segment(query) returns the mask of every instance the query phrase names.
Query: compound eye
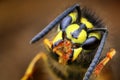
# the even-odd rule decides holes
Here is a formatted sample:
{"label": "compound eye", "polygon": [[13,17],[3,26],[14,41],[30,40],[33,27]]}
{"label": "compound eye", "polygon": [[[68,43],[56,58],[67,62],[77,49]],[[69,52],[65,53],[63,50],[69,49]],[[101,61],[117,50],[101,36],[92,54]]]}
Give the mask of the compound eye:
{"label": "compound eye", "polygon": [[75,42],[72,46],[72,48],[75,48],[73,49],[78,48],[80,47],[80,44],[76,43]]}

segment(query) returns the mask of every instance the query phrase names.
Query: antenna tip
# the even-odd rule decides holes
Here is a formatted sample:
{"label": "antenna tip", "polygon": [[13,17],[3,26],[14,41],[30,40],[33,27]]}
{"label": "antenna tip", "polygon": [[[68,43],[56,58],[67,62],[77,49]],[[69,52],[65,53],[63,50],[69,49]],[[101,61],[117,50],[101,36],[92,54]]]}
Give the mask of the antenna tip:
{"label": "antenna tip", "polygon": [[36,42],[37,41],[32,39],[29,43],[32,44]]}

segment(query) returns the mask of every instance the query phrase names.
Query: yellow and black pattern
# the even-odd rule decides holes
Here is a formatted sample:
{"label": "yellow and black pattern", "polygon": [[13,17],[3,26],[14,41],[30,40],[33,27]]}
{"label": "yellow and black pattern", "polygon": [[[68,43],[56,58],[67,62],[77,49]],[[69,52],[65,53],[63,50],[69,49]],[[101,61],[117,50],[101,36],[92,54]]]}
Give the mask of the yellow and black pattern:
{"label": "yellow and black pattern", "polygon": [[[100,23],[96,22],[101,20],[99,20],[94,16],[93,15],[92,13],[86,13],[91,11],[89,11],[85,8],[82,9],[82,10],[83,12],[81,13],[83,13],[81,17],[82,18],[77,18],[77,13],[75,12],[70,13],[70,14],[63,19],[63,21],[61,21],[60,26],[60,30],[56,36],[53,40],[53,47],[57,46],[57,45],[63,41],[64,41],[64,39],[70,40],[72,44],[75,44],[72,47],[72,61],[76,60],[77,58],[83,50],[87,50],[90,51],[96,49],[99,44],[101,38],[101,34],[98,30],[98,32],[96,31],[88,33],[87,31],[94,28],[95,28],[98,24],[100,28],[101,21]],[[78,24],[77,19],[80,19],[80,21]],[[98,20],[94,20],[95,19],[96,19]],[[89,19],[88,17],[89,15]],[[90,22],[91,21],[93,22]],[[102,28],[102,25],[101,26]]]}
{"label": "yellow and black pattern", "polygon": [[43,59],[51,71],[56,75],[62,80],[76,80],[74,79],[80,80],[89,80],[89,77],[92,73],[94,68],[97,64],[98,62],[98,58],[100,58],[100,55],[104,45],[107,34],[107,29],[105,29],[103,24],[101,20],[92,12],[88,9],[84,8],[81,9],[79,5],[77,4],[75,5],[74,5],[69,8],[59,16],[52,22],[47,26],[31,40],[31,43],[34,43],[46,35],[52,29],[58,24],[58,31],[55,31],[59,33],[57,33],[52,40],[46,39],[44,39],[44,43],[47,50],[48,50],[48,54],[46,54],[44,53],[39,55],[33,60],[26,73],[22,80],[28,80],[32,78],[33,77],[35,64],[38,60],[39,59]]}
{"label": "yellow and black pattern", "polygon": [[[54,51],[56,54],[51,55],[54,56],[54,59],[59,60],[57,61],[63,64],[74,65],[78,65],[82,67],[81,69],[84,69],[88,67],[91,62],[91,60],[95,54],[95,53],[92,52],[95,50],[96,50],[99,44],[102,37],[102,33],[98,31],[89,32],[87,31],[95,28],[98,27],[103,27],[103,25],[101,21],[102,20],[100,20],[92,13],[87,9],[85,8],[83,8],[81,12],[82,12],[81,17],[82,18],[78,18],[77,12],[73,12],[71,13],[62,20],[58,28],[59,28],[59,31],[55,38],[53,39],[52,44],[52,49],[57,48],[55,47],[60,45],[60,44],[65,43],[66,43],[66,39],[67,40],[72,44],[67,46],[71,46],[71,56],[70,54],[68,60],[64,61],[66,60],[60,59],[63,57],[61,57],[62,55],[67,54],[67,52],[65,53],[65,51],[61,52],[62,51]],[[66,78],[64,74],[63,75],[61,70],[57,69],[60,72],[58,73],[56,73],[56,71],[54,71],[54,68],[58,68],[54,66],[55,67],[50,67],[53,68],[54,73],[56,74],[60,77],[66,80]],[[82,74],[78,71],[77,74],[80,75]],[[65,45],[65,47],[63,44],[64,48],[67,48],[66,45],[66,44]],[[68,73],[70,71],[71,73],[71,70],[68,69]],[[73,75],[71,75],[71,77],[76,77]],[[77,19],[81,19],[79,20],[80,22],[77,21]],[[59,50],[64,49],[62,48],[61,49],[57,49]],[[68,74],[66,75],[68,75],[72,74],[70,73]],[[69,77],[69,80],[72,80],[72,78],[70,79]],[[84,73],[85,69],[83,72]],[[58,74],[60,73],[62,74]],[[74,74],[76,74],[75,72]],[[64,78],[63,76],[64,75]],[[80,78],[81,80],[81,77]]]}

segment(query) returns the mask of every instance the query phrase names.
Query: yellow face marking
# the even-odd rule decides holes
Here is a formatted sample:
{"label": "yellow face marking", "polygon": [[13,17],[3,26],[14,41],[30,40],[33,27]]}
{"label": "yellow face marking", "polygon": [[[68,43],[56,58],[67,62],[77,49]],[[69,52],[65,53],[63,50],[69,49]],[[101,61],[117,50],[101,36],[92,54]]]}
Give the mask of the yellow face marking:
{"label": "yellow face marking", "polygon": [[60,40],[62,40],[62,32],[61,30],[53,40],[53,44],[56,44],[54,43]]}
{"label": "yellow face marking", "polygon": [[93,32],[91,33],[90,33],[88,37],[92,37],[93,36],[100,40],[101,38],[101,34],[98,32]]}
{"label": "yellow face marking", "polygon": [[72,40],[73,39],[71,33],[72,33],[79,28],[79,25],[77,24],[73,24],[69,25],[66,29],[66,33],[67,37],[68,38]]}
{"label": "yellow face marking", "polygon": [[77,13],[75,12],[70,13],[69,15],[72,19],[72,23],[76,21],[77,17]]}
{"label": "yellow face marking", "polygon": [[71,33],[72,33],[77,30],[80,26],[77,24],[71,24],[71,25],[67,27],[66,31],[67,37],[68,38],[74,43],[80,43],[81,44],[86,40],[87,36],[87,32],[85,30],[81,30],[81,32],[79,34],[77,39],[72,37]]}
{"label": "yellow face marking", "polygon": [[85,24],[87,28],[91,28],[90,29],[94,27],[92,23],[87,20],[87,19],[82,17],[81,19],[81,23]]}
{"label": "yellow face marking", "polygon": [[76,43],[80,43],[81,44],[86,40],[87,36],[87,32],[84,30],[82,30],[79,34],[78,38],[76,39],[74,38],[73,37],[72,42]]}
{"label": "yellow face marking", "polygon": [[72,61],[76,60],[79,54],[81,53],[82,49],[83,48],[76,48],[78,49],[74,49],[74,51]]}

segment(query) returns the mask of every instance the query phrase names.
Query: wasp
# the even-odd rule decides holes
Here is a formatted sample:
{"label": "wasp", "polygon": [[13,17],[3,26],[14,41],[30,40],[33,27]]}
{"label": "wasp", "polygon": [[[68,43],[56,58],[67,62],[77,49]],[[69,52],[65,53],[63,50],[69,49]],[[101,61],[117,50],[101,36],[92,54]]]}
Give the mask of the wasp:
{"label": "wasp", "polygon": [[110,51],[107,55],[102,61],[100,57],[105,43],[108,32],[107,28],[105,26],[102,22],[102,20],[98,18],[95,14],[88,9],[86,8],[80,8],[80,6],[79,4],[75,4],[67,9],[60,15],[47,26],[30,41],[30,43],[34,43],[41,39],[42,38],[52,30],[58,24],[57,29],[58,27],[56,36],[50,40],[47,38],[44,39],[43,42],[48,52],[46,53],[40,53],[36,56],[28,67],[28,68],[25,74],[21,80],[34,80],[33,76],[34,70],[35,65],[38,60],[42,59],[42,60],[47,62],[48,64],[48,66],[52,72],[62,80],[89,80],[91,75],[99,75],[100,72],[106,63],[113,57],[115,53],[115,49],[110,50]]}

